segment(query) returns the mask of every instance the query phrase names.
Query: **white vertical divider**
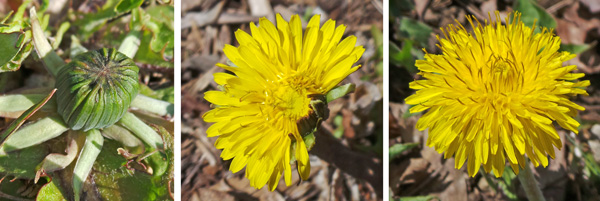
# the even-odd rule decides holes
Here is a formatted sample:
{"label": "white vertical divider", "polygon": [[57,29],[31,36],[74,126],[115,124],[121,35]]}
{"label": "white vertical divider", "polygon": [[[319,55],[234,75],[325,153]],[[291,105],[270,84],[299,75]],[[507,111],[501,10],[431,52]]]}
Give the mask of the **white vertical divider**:
{"label": "white vertical divider", "polygon": [[383,116],[384,114],[383,123],[384,128],[383,137],[383,177],[384,175],[383,182],[384,180],[383,189],[383,200],[389,200],[390,196],[389,187],[389,160],[390,162],[389,153],[389,99],[390,101],[389,92],[389,87],[390,81],[389,72],[389,38],[390,40],[389,31],[390,29],[389,24],[389,4],[390,0],[383,0],[383,65],[384,73],[383,84],[384,82],[383,91]]}
{"label": "white vertical divider", "polygon": [[174,116],[174,158],[174,166],[175,164],[174,173],[175,177],[174,182],[174,201],[180,201],[182,192],[181,191],[181,146],[181,113],[182,115],[181,106],[181,73],[182,69],[181,63],[182,59],[181,48],[181,0],[174,0],[174,43],[175,41],[174,51],[175,55],[174,60],[175,61],[174,70],[175,85],[174,90],[175,91],[174,96],[175,109]]}

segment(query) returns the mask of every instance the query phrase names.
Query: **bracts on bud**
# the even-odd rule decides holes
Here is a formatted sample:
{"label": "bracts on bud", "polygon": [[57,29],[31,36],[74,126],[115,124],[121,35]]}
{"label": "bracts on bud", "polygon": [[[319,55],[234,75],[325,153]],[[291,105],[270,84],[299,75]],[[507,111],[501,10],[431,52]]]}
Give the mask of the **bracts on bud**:
{"label": "bracts on bud", "polygon": [[112,48],[105,48],[87,52],[77,56],[59,72],[56,83],[58,112],[71,129],[87,131],[93,129],[99,129],[107,127],[117,122],[127,111],[133,99],[137,96],[139,88],[138,77],[139,69],[132,59]]}
{"label": "bracts on bud", "polygon": [[325,96],[321,95],[310,95],[311,100],[310,103],[311,110],[309,113],[309,115],[297,121],[298,130],[302,136],[303,140],[304,140],[308,150],[312,149],[314,145],[315,141],[315,133],[318,129],[323,121],[327,120],[329,115],[329,111],[326,100]]}

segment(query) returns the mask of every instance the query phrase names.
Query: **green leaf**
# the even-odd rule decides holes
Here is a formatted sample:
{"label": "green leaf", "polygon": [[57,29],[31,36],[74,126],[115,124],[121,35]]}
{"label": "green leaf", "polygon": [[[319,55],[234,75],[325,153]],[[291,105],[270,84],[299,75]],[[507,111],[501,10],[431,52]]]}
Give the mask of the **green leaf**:
{"label": "green leaf", "polygon": [[400,36],[406,38],[407,38],[416,42],[421,46],[423,47],[427,45],[430,35],[433,31],[432,28],[425,24],[416,20],[407,17],[403,17],[400,22],[399,28],[398,28]]}
{"label": "green leaf", "polygon": [[349,93],[353,92],[355,89],[355,84],[351,83],[348,84],[340,86],[338,86],[329,91],[326,96],[327,103],[328,103],[336,99],[344,96]]}
{"label": "green leaf", "polygon": [[24,18],[25,9],[31,4],[31,0],[23,2],[14,15],[10,23],[4,24],[8,19],[5,19],[0,26],[0,72],[13,71],[18,70],[21,64],[30,54],[33,46],[31,45],[30,40],[32,36],[29,30],[29,23]]}
{"label": "green leaf", "polygon": [[578,45],[574,44],[561,44],[559,51],[565,51],[569,52],[573,54],[580,54],[588,50],[593,46],[589,44]]}
{"label": "green leaf", "polygon": [[12,33],[0,33],[0,64],[3,68],[0,68],[0,72],[12,70],[17,70],[15,69],[7,69],[7,63],[13,60],[13,59],[20,51],[23,48],[24,42],[23,40],[25,36],[23,32],[14,32]]}
{"label": "green leaf", "polygon": [[96,128],[87,132],[86,133],[86,140],[84,144],[74,169],[72,182],[74,195],[74,199],[78,201],[80,200],[84,182],[85,182],[89,174],[92,169],[93,165],[101,151],[103,145],[104,139],[100,132]]}
{"label": "green leaf", "polygon": [[61,44],[63,38],[65,33],[70,27],[70,23],[68,22],[62,22],[58,30],[57,31],[55,38],[54,36],[55,41],[52,44],[52,48],[54,49],[58,49],[60,44]]}
{"label": "green leaf", "polygon": [[174,29],[174,7],[170,5],[159,5],[157,6],[152,6],[148,7],[145,11],[151,16],[153,21],[156,23],[162,23],[166,25],[172,30]]}
{"label": "green leaf", "polygon": [[156,52],[160,52],[165,54],[169,56],[173,56],[174,40],[174,32],[166,25],[162,23],[158,25],[158,29],[157,30],[153,30],[153,36],[151,42],[150,40],[150,44],[152,51]]}
{"label": "green leaf", "polygon": [[64,149],[67,154],[58,153],[54,153],[47,155],[40,165],[38,166],[36,176],[34,181],[36,184],[40,177],[45,175],[48,173],[64,169],[72,163],[77,155],[79,148],[81,145],[77,143],[77,139],[83,135],[78,132],[74,131],[69,131],[66,139],[67,139],[66,149]]}
{"label": "green leaf", "polygon": [[49,116],[36,121],[36,122],[29,124],[18,130],[14,133],[7,139],[2,147],[0,147],[0,154],[22,149],[43,143],[60,135],[68,130],[68,127],[64,123],[60,117]]}
{"label": "green leaf", "polygon": [[174,103],[174,95],[175,91],[173,86],[154,90],[145,85],[140,85],[140,94],[156,99],[166,101],[170,103]]}
{"label": "green leaf", "polygon": [[334,118],[334,124],[336,127],[336,129],[333,134],[337,139],[339,139],[343,136],[344,132],[344,126],[342,125],[343,121],[343,117],[340,115],[336,115]]}
{"label": "green leaf", "polygon": [[[158,177],[136,170],[129,170],[125,167],[127,160],[115,151],[120,147],[117,142],[110,140],[106,140],[105,144],[102,151],[98,157],[94,166],[93,180],[97,191],[103,200],[125,201],[134,200],[171,200],[168,190],[168,186],[171,181],[166,175]],[[172,165],[168,168],[172,175]],[[170,158],[174,157],[171,153]]]}
{"label": "green leaf", "polygon": [[371,27],[371,34],[373,38],[375,45],[377,48],[377,55],[378,57],[382,57],[383,55],[383,36],[382,32],[377,26],[373,25]]}
{"label": "green leaf", "polygon": [[[105,139],[101,150],[94,163],[91,176],[94,180],[88,180],[85,185],[84,191],[87,199],[112,200],[118,201],[141,200],[172,200],[169,194],[169,183],[173,190],[173,159],[172,134],[168,133],[164,128],[158,128],[159,131],[169,142],[165,144],[165,152],[156,153],[152,154],[141,162],[150,168],[147,170],[154,173],[151,175],[146,171],[135,169],[127,169],[127,164],[135,163],[135,161],[127,159],[120,155],[117,151],[121,146],[119,142],[109,139]],[[55,184],[50,184],[41,189],[39,197],[43,195],[51,200],[55,199],[60,200],[61,196],[65,197],[69,195],[68,187],[61,186],[66,183],[59,175],[54,174],[51,181]]]}
{"label": "green leaf", "polygon": [[115,10],[116,7],[120,0],[107,0],[105,4],[95,13],[84,14],[80,14],[77,19],[81,19],[74,22],[74,27],[78,27],[78,31],[79,39],[84,41],[88,39],[93,34],[104,26],[105,26],[108,20],[118,17],[119,15]]}
{"label": "green leaf", "polygon": [[422,115],[424,111],[414,113],[410,113],[409,111],[411,108],[417,106],[415,105],[409,105],[407,112],[406,112],[402,114],[402,118],[406,119],[413,116],[417,116]]}
{"label": "green leaf", "polygon": [[375,69],[375,70],[377,77],[383,77],[384,75],[384,64],[383,60],[381,60],[376,64]]}
{"label": "green leaf", "polygon": [[121,0],[117,5],[115,8],[115,12],[118,13],[123,13],[128,12],[135,8],[140,7],[144,1],[145,0]]}
{"label": "green leaf", "polygon": [[315,132],[311,132],[311,133],[307,135],[302,137],[304,142],[307,149],[307,150],[311,150],[315,143],[316,143]]}
{"label": "green leaf", "polygon": [[[547,28],[556,28],[557,24],[554,18],[547,12],[534,1],[536,0],[515,0],[514,3],[513,9],[522,13],[521,19],[525,25],[532,27],[536,18],[537,20],[536,26],[546,27]],[[540,31],[536,28],[536,32]]]}
{"label": "green leaf", "polygon": [[2,146],[7,138],[8,138],[20,128],[25,122],[28,119],[35,113],[43,106],[45,105],[54,94],[57,90],[55,88],[48,96],[23,113],[21,116],[14,120],[0,135],[0,146]]}
{"label": "green leaf", "polygon": [[[162,67],[173,68],[175,64],[171,61],[165,59],[161,53],[162,52],[155,52],[151,49],[150,45],[140,45],[140,46],[134,58],[135,61],[156,66],[160,66]],[[150,44],[150,40],[151,41],[153,36],[151,32],[147,31],[145,31],[142,36],[141,43],[142,44]]]}
{"label": "green leaf", "polygon": [[154,91],[157,97],[157,99],[161,100],[166,101],[173,104],[175,100],[174,101],[175,93],[174,86],[170,86],[172,87],[161,88],[163,89],[158,89]]}
{"label": "green leaf", "polygon": [[390,147],[389,150],[389,158],[392,159],[398,156],[406,151],[418,146],[420,144],[416,143],[408,143],[406,144],[396,144]]}
{"label": "green leaf", "polygon": [[590,174],[597,177],[600,176],[600,165],[596,162],[592,153],[585,153],[583,157],[583,161],[585,161],[585,169],[588,170]]}
{"label": "green leaf", "polygon": [[2,66],[0,66],[0,72],[11,71],[15,71],[19,69],[21,65],[21,63],[30,55],[33,45],[32,47],[31,43],[27,43],[12,59],[12,60],[6,63]]}
{"label": "green leaf", "polygon": [[168,168],[173,167],[173,140],[172,136],[166,129],[162,127],[158,127],[159,133],[163,137],[165,142],[164,151],[161,151],[148,157],[147,160],[149,164],[152,167],[153,171],[152,177],[161,177],[168,173],[173,174]]}
{"label": "green leaf", "polygon": [[62,201],[68,201],[66,191],[62,188],[60,179],[62,178],[58,177],[54,177],[51,181],[43,186],[38,193],[36,200],[43,200]]}
{"label": "green leaf", "polygon": [[429,201],[435,199],[439,199],[435,196],[431,195],[426,195],[428,196],[418,196],[406,197],[402,197],[394,199],[390,199],[392,200],[397,201]]}
{"label": "green leaf", "polygon": [[22,113],[26,110],[33,106],[36,103],[44,99],[48,95],[42,94],[16,94],[12,95],[6,95],[0,96],[0,117],[18,118]]}
{"label": "green leaf", "polygon": [[39,8],[38,12],[40,13],[44,13],[47,9],[49,5],[50,1],[49,3],[50,0],[40,0],[38,1],[40,5],[39,4]]}
{"label": "green leaf", "polygon": [[48,153],[47,147],[39,146],[31,147],[8,153],[0,152],[0,171],[5,175],[9,175],[20,178],[34,179],[36,174],[36,167],[44,158]]}
{"label": "green leaf", "polygon": [[141,45],[136,56],[136,60],[149,64],[167,67],[173,67],[172,62],[168,61],[174,56],[174,28],[173,24],[174,14],[174,7],[165,5],[163,6],[152,6],[145,10],[135,10],[134,15],[135,16],[132,20],[132,27],[144,27],[144,32],[141,38]]}
{"label": "green leaf", "polygon": [[16,12],[13,19],[12,18],[12,22],[15,22],[24,21],[25,16],[24,15],[28,6],[30,5],[33,0],[25,0],[19,7]]}
{"label": "green leaf", "polygon": [[415,66],[415,58],[412,53],[414,41],[410,40],[406,39],[408,40],[404,40],[402,49],[400,50],[397,45],[391,42],[390,43],[390,62],[395,65],[398,66],[402,66],[406,68],[409,72],[413,74],[418,72],[418,70]]}
{"label": "green leaf", "polygon": [[501,178],[502,178],[502,182],[498,182],[498,186],[502,189],[503,193],[507,196],[509,200],[517,201],[518,200],[517,191],[516,187],[513,182],[515,180],[516,176],[514,172],[512,171],[504,171]]}

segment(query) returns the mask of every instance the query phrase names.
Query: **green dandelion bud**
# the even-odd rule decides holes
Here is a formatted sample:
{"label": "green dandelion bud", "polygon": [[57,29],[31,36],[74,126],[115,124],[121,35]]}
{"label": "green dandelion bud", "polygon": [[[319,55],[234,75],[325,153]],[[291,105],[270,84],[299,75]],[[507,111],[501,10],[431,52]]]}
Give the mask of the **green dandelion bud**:
{"label": "green dandelion bud", "polygon": [[59,72],[56,85],[57,91],[57,99],[58,111],[71,129],[89,131],[87,130],[104,128],[114,124],[125,114],[133,99],[137,96],[139,88],[138,79],[139,68],[135,64],[133,60],[113,48],[110,49],[104,48],[95,51],[91,51],[78,55]]}

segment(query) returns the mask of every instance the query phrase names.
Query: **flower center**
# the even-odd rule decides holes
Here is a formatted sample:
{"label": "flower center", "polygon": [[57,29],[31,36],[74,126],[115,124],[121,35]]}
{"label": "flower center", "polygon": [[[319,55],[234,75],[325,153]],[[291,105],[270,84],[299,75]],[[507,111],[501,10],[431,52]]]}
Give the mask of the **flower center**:
{"label": "flower center", "polygon": [[308,115],[310,110],[310,99],[307,92],[304,88],[296,86],[292,84],[283,84],[273,91],[274,95],[274,104],[277,109],[281,112],[283,116],[292,119],[297,120]]}
{"label": "flower center", "polygon": [[516,91],[521,88],[522,83],[523,85],[523,77],[521,70],[511,61],[501,57],[496,58],[492,58],[489,65],[489,73],[487,74],[488,78],[483,77],[482,79],[484,82],[484,88],[487,94],[503,94],[505,95]]}
{"label": "flower center", "polygon": [[496,61],[496,62],[493,66],[493,72],[497,74],[502,74],[500,75],[506,76],[506,75],[509,71],[509,69],[510,67],[508,62],[502,59],[500,59]]}
{"label": "flower center", "polygon": [[493,108],[500,109],[504,108],[512,100],[516,100],[520,99],[522,86],[524,82],[522,70],[515,65],[513,61],[500,57],[492,57],[488,63],[488,71],[484,69],[480,76],[480,81],[482,84],[477,92],[472,94],[471,98],[474,102],[490,104]]}

